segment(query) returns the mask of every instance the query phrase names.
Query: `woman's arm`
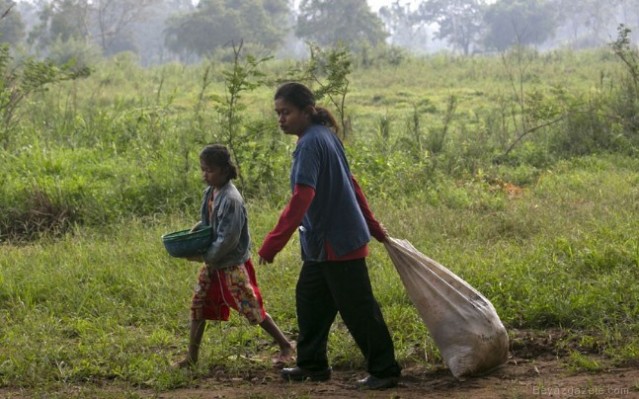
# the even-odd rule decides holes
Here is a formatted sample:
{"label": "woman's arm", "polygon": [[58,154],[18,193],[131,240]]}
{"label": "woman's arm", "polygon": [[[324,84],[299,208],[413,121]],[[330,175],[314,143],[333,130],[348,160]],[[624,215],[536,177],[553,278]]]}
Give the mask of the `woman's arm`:
{"label": "woman's arm", "polygon": [[371,211],[366,198],[355,178],[351,174],[351,179],[353,183],[357,201],[359,205],[368,226],[371,235],[381,242],[385,241],[388,237],[388,233],[382,224],[378,222]]}
{"label": "woman's arm", "polygon": [[258,253],[260,257],[260,264],[272,262],[276,254],[280,252],[301,223],[315,195],[315,189],[309,186],[299,184],[294,186],[293,194],[289,202],[281,214],[278,222],[275,227],[266,237]]}

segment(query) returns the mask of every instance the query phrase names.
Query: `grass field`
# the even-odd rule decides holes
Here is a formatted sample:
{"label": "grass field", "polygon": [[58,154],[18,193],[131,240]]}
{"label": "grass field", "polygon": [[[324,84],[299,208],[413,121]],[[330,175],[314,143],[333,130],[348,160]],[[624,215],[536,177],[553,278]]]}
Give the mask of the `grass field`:
{"label": "grass field", "polygon": [[[563,337],[555,348],[578,369],[598,369],[584,357],[591,353],[606,357],[615,365],[631,364],[639,359],[639,162],[636,157],[636,141],[615,111],[615,94],[622,85],[619,65],[606,52],[584,53],[563,52],[523,59],[435,57],[408,60],[401,65],[355,70],[351,77],[348,109],[354,134],[345,141],[353,170],[369,198],[373,210],[394,237],[407,239],[425,254],[447,266],[491,300],[514,340],[520,330],[562,330]],[[160,391],[192,385],[218,367],[239,377],[270,367],[270,355],[277,349],[265,334],[234,314],[228,323],[211,323],[205,334],[200,364],[194,374],[175,371],[168,366],[186,350],[190,299],[199,265],[168,257],[159,236],[192,224],[196,218],[202,188],[195,157],[203,143],[225,139],[215,107],[223,102],[224,84],[219,78],[204,88],[202,67],[167,66],[143,71],[124,57],[98,67],[89,79],[59,86],[29,99],[7,145],[0,152],[3,179],[0,191],[0,358],[0,387],[23,390],[38,398],[67,386],[108,381]],[[271,86],[265,85],[242,97],[243,142],[237,148],[244,162],[247,199],[254,247],[259,247],[287,198],[287,175],[293,141],[277,132],[270,107]],[[369,262],[372,284],[394,338],[399,362],[436,367],[441,359],[381,244],[374,242]],[[289,336],[296,336],[294,288],[299,268],[299,244],[295,236],[273,265],[258,267],[258,277],[268,311]],[[330,358],[335,369],[363,368],[363,358],[339,320],[331,331]],[[551,121],[561,109],[563,119],[516,142],[523,125]],[[283,63],[267,66],[268,76],[275,80],[283,75]],[[450,97],[457,99],[454,117],[445,119]],[[525,91],[525,107],[518,95]]]}
{"label": "grass field", "polygon": [[[459,185],[454,183],[439,195],[446,205],[396,204],[374,199],[372,205],[393,236],[409,239],[417,248],[445,265],[477,288],[493,302],[507,328],[526,329],[561,328],[577,336],[584,348],[594,348],[620,364],[639,357],[638,325],[639,293],[639,244],[635,228],[639,223],[639,163],[633,159],[614,157],[594,157],[560,164],[544,173],[536,184],[525,188],[520,198],[509,199],[506,193],[483,184],[469,182]],[[3,385],[45,390],[62,384],[116,379],[157,389],[168,389],[189,384],[192,377],[168,368],[187,345],[188,305],[199,265],[167,257],[158,236],[192,223],[191,215],[172,215],[164,217],[135,219],[99,228],[79,228],[54,241],[45,239],[23,246],[4,245],[0,261],[2,321],[0,377]],[[398,358],[403,364],[437,362],[438,353],[409,300],[382,246],[374,243],[369,263],[374,287],[397,346]],[[206,331],[200,372],[219,366],[241,375],[254,367],[269,367],[269,355],[276,349],[265,334],[236,315],[227,323],[211,324]],[[294,239],[272,265],[257,269],[268,310],[283,329],[293,336],[296,329],[293,292],[299,266],[297,243]],[[341,322],[336,324],[331,336],[330,353],[335,368],[362,367],[362,358]],[[250,205],[253,237],[258,244],[278,215],[275,208],[254,201]]]}

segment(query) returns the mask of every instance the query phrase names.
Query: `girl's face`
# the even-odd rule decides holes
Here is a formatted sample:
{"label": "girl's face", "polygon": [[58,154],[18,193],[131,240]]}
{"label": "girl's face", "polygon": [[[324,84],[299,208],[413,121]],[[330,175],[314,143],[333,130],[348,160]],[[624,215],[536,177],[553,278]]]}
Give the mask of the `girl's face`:
{"label": "girl's face", "polygon": [[219,188],[225,185],[228,180],[227,174],[223,168],[217,166],[207,165],[204,161],[200,160],[200,164],[203,181],[207,183],[207,184],[216,188]]}
{"label": "girl's face", "polygon": [[308,110],[303,110],[281,98],[279,98],[274,101],[275,107],[275,111],[278,117],[278,121],[280,128],[284,133],[301,136],[304,132],[311,124],[311,118]]}

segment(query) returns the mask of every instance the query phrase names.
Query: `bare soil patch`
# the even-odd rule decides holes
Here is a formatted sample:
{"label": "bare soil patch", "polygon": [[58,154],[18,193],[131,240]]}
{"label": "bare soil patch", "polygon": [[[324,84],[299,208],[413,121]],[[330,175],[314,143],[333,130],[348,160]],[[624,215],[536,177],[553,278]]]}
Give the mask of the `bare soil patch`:
{"label": "bare soil patch", "polygon": [[[190,387],[160,392],[123,385],[114,381],[106,381],[99,385],[66,387],[64,392],[49,392],[43,396],[42,390],[35,391],[0,389],[0,398],[17,399],[37,397],[93,398],[223,399],[302,398],[351,399],[365,398],[408,399],[426,398],[442,399],[545,398],[577,398],[622,399],[639,398],[639,367],[635,364],[629,364],[622,367],[612,366],[609,360],[595,353],[585,354],[589,359],[597,362],[600,366],[596,372],[577,370],[570,366],[566,355],[571,342],[563,333],[551,331],[539,332],[518,331],[511,341],[511,355],[507,363],[488,374],[459,381],[444,367],[437,367],[417,365],[405,367],[399,387],[381,391],[362,391],[357,388],[355,382],[366,375],[362,370],[334,370],[332,379],[326,382],[287,383],[280,378],[278,370],[256,370],[241,378],[227,374],[222,370],[212,371],[211,376],[199,379]],[[557,345],[559,339],[563,344]]]}
{"label": "bare soil patch", "polygon": [[429,371],[418,368],[405,369],[400,385],[396,388],[382,391],[359,391],[353,383],[364,375],[350,371],[336,371],[329,382],[317,383],[289,383],[281,381],[276,371],[255,376],[250,380],[207,380],[195,388],[182,389],[158,394],[160,398],[190,399],[195,398],[207,399],[220,398],[328,398],[332,399],[371,398],[414,399],[420,398],[488,399],[503,398],[639,398],[639,368],[611,368],[596,373],[574,372],[567,370],[560,359],[541,359],[529,360],[512,358],[508,363],[488,375],[458,381],[445,369]]}

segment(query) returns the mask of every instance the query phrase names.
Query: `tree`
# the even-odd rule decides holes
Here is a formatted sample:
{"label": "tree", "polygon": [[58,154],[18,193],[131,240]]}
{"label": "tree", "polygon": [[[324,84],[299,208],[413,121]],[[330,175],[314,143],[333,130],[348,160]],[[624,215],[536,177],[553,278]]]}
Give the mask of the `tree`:
{"label": "tree", "polygon": [[228,44],[242,41],[246,44],[258,44],[273,49],[281,43],[286,32],[285,17],[288,12],[287,0],[201,0],[194,12],[173,17],[169,19],[165,33],[165,45],[172,51],[179,54],[195,53],[200,56],[207,55]]}
{"label": "tree", "polygon": [[36,8],[39,21],[31,31],[28,43],[33,44],[47,56],[54,52],[59,52],[66,47],[75,51],[90,50],[93,54],[96,49],[104,55],[112,55],[122,51],[132,51],[138,53],[142,50],[147,59],[161,57],[152,55],[150,51],[161,52],[164,44],[160,39],[159,43],[157,38],[162,36],[163,25],[169,14],[192,8],[190,0],[37,0],[32,7]]}
{"label": "tree", "polygon": [[469,54],[472,46],[476,43],[479,38],[482,28],[483,16],[486,4],[486,0],[430,0],[421,3],[418,9],[418,14],[420,18],[426,21],[436,23],[440,26],[436,36],[439,39],[447,40],[451,45],[462,50],[465,55]]}
{"label": "tree", "polygon": [[301,70],[301,74],[292,80],[297,80],[307,82],[312,86],[317,85],[318,87],[313,90],[317,101],[320,101],[325,98],[334,106],[338,114],[342,138],[346,138],[350,131],[350,123],[346,114],[346,97],[349,92],[349,81],[348,77],[352,71],[352,63],[350,53],[344,46],[338,46],[324,50],[315,45],[310,44],[310,58],[308,64]]}
{"label": "tree", "polygon": [[135,45],[140,60],[143,65],[148,65],[160,63],[176,59],[177,54],[169,51],[165,45],[165,40],[164,36],[166,23],[172,16],[193,12],[195,7],[190,0],[161,0],[159,6],[154,6],[146,16],[134,22],[131,28],[132,34],[132,41]]}
{"label": "tree", "polygon": [[411,11],[410,2],[404,5],[400,4],[400,0],[396,0],[389,6],[384,6],[379,9],[379,15],[388,30],[391,44],[403,47],[418,48],[425,49],[427,36],[425,21],[420,18],[417,12]]}
{"label": "tree", "polygon": [[41,49],[45,49],[53,43],[57,41],[66,42],[73,40],[82,41],[88,43],[90,40],[90,5],[87,0],[53,0],[49,2],[42,2],[39,14],[40,24],[30,32],[28,40],[31,43],[35,43]]}
{"label": "tree", "polygon": [[141,21],[150,16],[152,9],[160,5],[161,0],[95,0],[93,4],[92,12],[95,14],[94,18],[97,22],[99,43],[105,55],[110,55],[125,50],[135,50],[135,46],[132,42],[133,33],[131,30],[135,23]]}
{"label": "tree", "polygon": [[619,16],[628,16],[624,7],[628,4],[633,12],[639,4],[636,0],[609,0],[605,2],[597,0],[549,0],[552,4],[557,15],[558,20],[562,21],[560,26],[558,26],[558,33],[569,39],[570,43],[574,46],[579,47],[598,46],[606,43],[609,38],[611,26],[616,26],[616,18]]}
{"label": "tree", "polygon": [[9,49],[8,45],[4,44],[0,46],[0,146],[5,149],[9,147],[12,129],[17,118],[16,115],[20,104],[33,93],[44,90],[50,85],[63,81],[76,79],[88,76],[91,71],[87,68],[74,68],[74,65],[57,65],[49,60],[39,61],[29,57],[21,62],[16,62]]}
{"label": "tree", "polygon": [[0,0],[0,44],[5,43],[14,45],[20,42],[24,35],[24,25],[20,15],[16,8],[16,2],[9,0]]}
{"label": "tree", "polygon": [[501,0],[489,6],[485,14],[485,20],[487,27],[487,32],[485,38],[485,43],[487,47],[502,51],[513,45],[523,46],[542,43],[553,35],[557,25],[556,13],[550,3],[544,0]]}
{"label": "tree", "polygon": [[322,46],[332,46],[342,43],[353,48],[358,48],[365,44],[375,46],[383,42],[387,36],[381,19],[370,10],[365,0],[302,0],[300,7],[300,13],[297,19],[296,33],[298,37],[312,41]]}
{"label": "tree", "polygon": [[622,17],[622,23],[627,26],[635,30],[639,29],[639,0],[618,0],[620,4],[620,14]]}

